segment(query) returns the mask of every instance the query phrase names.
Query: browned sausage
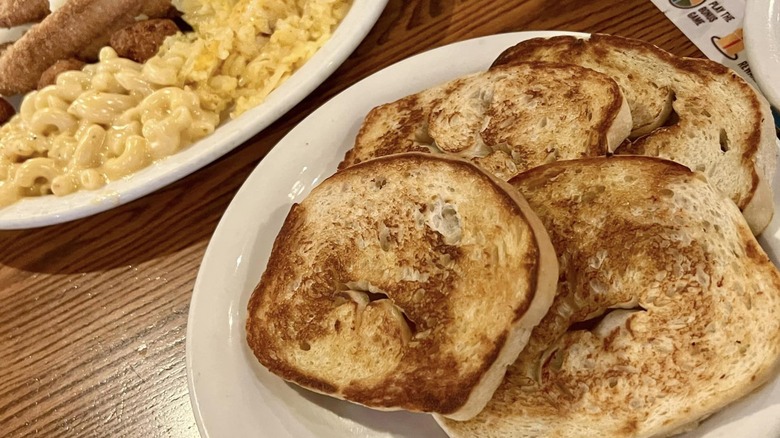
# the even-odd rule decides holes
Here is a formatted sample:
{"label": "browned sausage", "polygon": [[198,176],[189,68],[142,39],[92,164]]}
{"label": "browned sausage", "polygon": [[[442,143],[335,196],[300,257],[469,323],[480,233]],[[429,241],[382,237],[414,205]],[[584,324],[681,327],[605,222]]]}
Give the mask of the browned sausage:
{"label": "browned sausage", "polygon": [[85,63],[80,60],[73,58],[66,59],[57,61],[42,74],[38,82],[37,88],[40,89],[52,84],[56,83],[56,77],[61,73],[65,71],[76,70],[80,70],[84,67]]}
{"label": "browned sausage", "polygon": [[72,57],[78,54],[81,49],[97,38],[105,34],[107,27],[115,23],[122,17],[134,17],[140,13],[143,3],[138,0],[69,0],[63,7],[47,17],[44,21],[32,28],[0,56],[0,94],[11,95],[29,91],[35,88],[42,73],[58,60]]}
{"label": "browned sausage", "polygon": [[48,0],[0,0],[0,27],[4,28],[8,28],[24,24],[37,22],[41,20],[49,14],[49,4]]}
{"label": "browned sausage", "polygon": [[0,125],[5,124],[10,118],[14,116],[16,112],[9,102],[2,98],[0,98]]}
{"label": "browned sausage", "polygon": [[165,38],[178,32],[178,28],[172,20],[166,19],[152,19],[144,21],[136,22],[114,33],[111,38],[110,45],[117,53],[121,57],[127,58],[137,62],[142,63],[155,55]]}

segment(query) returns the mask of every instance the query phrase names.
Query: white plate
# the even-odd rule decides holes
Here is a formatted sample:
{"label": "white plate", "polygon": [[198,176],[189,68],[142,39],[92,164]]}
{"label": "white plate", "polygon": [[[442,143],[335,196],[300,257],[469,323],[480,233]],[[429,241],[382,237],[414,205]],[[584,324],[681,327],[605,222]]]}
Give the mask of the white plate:
{"label": "white plate", "polygon": [[763,93],[775,108],[780,108],[780,0],[750,0],[745,2],[745,16],[743,25],[744,31],[745,47],[753,75]]}
{"label": "white plate", "polygon": [[60,223],[92,215],[129,202],[182,178],[214,161],[252,137],[280,117],[309,94],[320,84],[347,58],[363,39],[381,14],[388,0],[354,0],[352,7],[329,41],[307,62],[260,105],[237,118],[224,123],[214,133],[173,156],[167,157],[126,178],[111,182],[99,190],[85,191],[62,197],[49,196],[23,199],[17,203],[0,209],[0,229],[17,229],[38,227]]}
{"label": "white plate", "polygon": [[[333,173],[353,141],[363,117],[371,108],[465,74],[485,69],[502,50],[526,38],[557,35],[561,32],[528,32],[492,36],[463,42],[430,51],[403,61],[369,77],[345,91],[321,107],[289,133],[255,169],[227,209],[207,249],[195,286],[189,314],[186,355],[191,399],[197,422],[203,436],[212,438],[233,437],[445,437],[430,416],[403,412],[379,412],[299,389],[270,374],[258,364],[245,342],[246,304],[265,267],[274,240],[293,202],[301,201],[314,185]],[[715,416],[687,437],[780,437],[780,379],[773,384]],[[780,213],[765,233],[767,240],[763,242],[773,257],[780,249],[777,232],[780,222]]]}

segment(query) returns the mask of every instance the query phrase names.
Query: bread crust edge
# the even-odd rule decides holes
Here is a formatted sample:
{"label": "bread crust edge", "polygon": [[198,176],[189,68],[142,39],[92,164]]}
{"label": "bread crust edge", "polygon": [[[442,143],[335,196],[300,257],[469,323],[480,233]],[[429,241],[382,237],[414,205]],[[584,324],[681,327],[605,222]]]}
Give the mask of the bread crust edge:
{"label": "bread crust edge", "polygon": [[[504,194],[508,205],[513,206],[526,222],[536,244],[535,261],[530,281],[532,285],[525,300],[517,305],[512,325],[498,337],[496,343],[482,367],[474,373],[475,380],[463,382],[468,384],[448,399],[437,402],[433,400],[417,400],[420,409],[411,409],[399,402],[389,406],[368,405],[360,402],[364,398],[353,394],[349,399],[345,398],[345,390],[311,375],[300,372],[283,361],[274,360],[272,364],[258,363],[279,377],[309,390],[353,403],[384,411],[409,410],[436,413],[455,419],[464,420],[474,417],[484,408],[501,382],[508,366],[513,363],[527,343],[532,327],[539,323],[551,305],[556,291],[558,275],[558,262],[550,238],[540,220],[517,190],[469,161],[457,157],[425,153],[413,152],[403,154],[383,156],[356,164],[348,169],[360,168],[382,160],[391,160],[400,155],[421,157],[426,160],[438,160],[474,169]],[[286,219],[274,243],[267,266],[247,305],[248,315],[245,325],[247,343],[255,357],[267,357],[262,352],[265,344],[254,317],[261,303],[261,295],[257,291],[265,276],[279,263],[272,256],[283,247],[287,235],[292,232],[293,222]],[[293,204],[287,218],[298,214],[300,204]]]}

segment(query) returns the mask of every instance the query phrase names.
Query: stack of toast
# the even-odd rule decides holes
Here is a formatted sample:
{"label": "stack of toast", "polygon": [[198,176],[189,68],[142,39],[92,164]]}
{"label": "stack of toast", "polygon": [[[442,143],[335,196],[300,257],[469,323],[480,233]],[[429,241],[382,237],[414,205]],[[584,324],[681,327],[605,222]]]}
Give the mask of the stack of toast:
{"label": "stack of toast", "polygon": [[689,430],[719,409],[756,389],[776,374],[780,358],[780,274],[755,239],[773,217],[771,184],[777,159],[774,132],[767,102],[736,74],[714,62],[676,57],[646,42],[605,35],[526,40],[504,51],[487,71],[463,77],[373,109],[365,119],[354,144],[337,171],[292,208],[274,244],[268,265],[250,300],[246,327],[248,344],[261,364],[282,378],[309,389],[377,409],[429,412],[452,437],[665,437]]}

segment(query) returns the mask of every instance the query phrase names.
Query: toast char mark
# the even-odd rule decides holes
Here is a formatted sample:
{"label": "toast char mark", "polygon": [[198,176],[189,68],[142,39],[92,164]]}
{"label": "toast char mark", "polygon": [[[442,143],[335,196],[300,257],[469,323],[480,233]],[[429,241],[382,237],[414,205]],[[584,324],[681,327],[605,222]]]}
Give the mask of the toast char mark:
{"label": "toast char mark", "polygon": [[[403,154],[367,161],[335,174],[320,185],[301,204],[293,206],[275,242],[268,265],[248,304],[247,341],[261,363],[276,375],[310,389],[379,409],[403,409],[457,416],[473,416],[486,403],[504,371],[522,347],[530,322],[539,319],[551,300],[557,266],[548,237],[530,209],[513,189],[466,161],[427,154]],[[495,319],[487,324],[476,313],[492,313]],[[498,245],[490,236],[502,232]],[[482,222],[488,213],[496,222]],[[421,186],[408,186],[409,181],[421,181]],[[495,270],[505,265],[507,272]]]}

